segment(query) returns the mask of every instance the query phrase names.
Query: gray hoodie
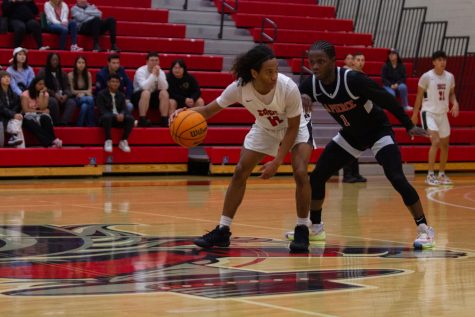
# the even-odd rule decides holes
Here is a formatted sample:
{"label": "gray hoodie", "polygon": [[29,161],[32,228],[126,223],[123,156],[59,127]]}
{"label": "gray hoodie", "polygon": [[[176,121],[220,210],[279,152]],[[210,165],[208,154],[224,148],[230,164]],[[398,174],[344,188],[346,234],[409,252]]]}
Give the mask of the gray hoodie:
{"label": "gray hoodie", "polygon": [[71,9],[71,15],[72,17],[76,22],[79,30],[83,24],[88,21],[89,21],[95,17],[97,17],[101,18],[102,14],[102,12],[94,5],[89,4],[85,7],[79,7],[76,3]]}

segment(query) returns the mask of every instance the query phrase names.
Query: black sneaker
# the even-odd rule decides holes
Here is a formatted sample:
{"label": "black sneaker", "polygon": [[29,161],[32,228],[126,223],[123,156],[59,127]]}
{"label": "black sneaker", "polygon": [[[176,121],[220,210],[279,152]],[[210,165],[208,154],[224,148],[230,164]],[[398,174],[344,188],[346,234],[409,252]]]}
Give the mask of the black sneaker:
{"label": "black sneaker", "polygon": [[291,252],[294,253],[308,253],[309,251],[309,230],[308,226],[304,225],[298,225],[295,227],[294,234],[294,240],[290,243],[289,247]]}
{"label": "black sneaker", "polygon": [[151,121],[145,118],[140,118],[138,122],[138,127],[150,127],[151,125]]}
{"label": "black sneaker", "polygon": [[220,228],[218,224],[215,229],[209,232],[201,237],[194,239],[193,242],[198,246],[205,248],[210,248],[215,246],[222,247],[228,247],[230,244],[230,239],[231,233],[229,227],[225,226]]}
{"label": "black sneaker", "polygon": [[367,182],[367,179],[361,175],[358,175],[353,178],[355,178],[355,182],[363,182],[361,183]]}

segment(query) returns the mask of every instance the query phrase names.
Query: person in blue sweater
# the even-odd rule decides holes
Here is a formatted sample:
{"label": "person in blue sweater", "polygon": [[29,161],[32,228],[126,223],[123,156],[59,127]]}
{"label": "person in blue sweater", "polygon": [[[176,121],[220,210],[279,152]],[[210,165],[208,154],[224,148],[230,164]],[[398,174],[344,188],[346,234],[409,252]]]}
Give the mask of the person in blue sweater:
{"label": "person in blue sweater", "polygon": [[22,92],[26,90],[35,76],[33,69],[28,64],[28,60],[27,56],[28,50],[22,47],[18,47],[13,50],[13,57],[11,65],[7,68],[7,72],[11,75],[11,87],[16,95],[20,96]]}

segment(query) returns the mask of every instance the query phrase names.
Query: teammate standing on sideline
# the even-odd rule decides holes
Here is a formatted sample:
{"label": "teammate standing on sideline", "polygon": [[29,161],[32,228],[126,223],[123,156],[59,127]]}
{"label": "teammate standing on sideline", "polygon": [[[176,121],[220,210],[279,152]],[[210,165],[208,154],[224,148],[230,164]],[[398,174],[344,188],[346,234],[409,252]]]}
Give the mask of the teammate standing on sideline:
{"label": "teammate standing on sideline", "polygon": [[[445,175],[445,168],[448,157],[449,140],[450,132],[450,125],[447,114],[449,110],[449,101],[452,105],[450,111],[453,117],[457,117],[459,113],[459,105],[455,93],[455,80],[453,74],[445,70],[446,67],[447,57],[444,51],[435,51],[432,56],[433,69],[425,73],[420,77],[418,85],[418,90],[412,116],[412,122],[417,125],[418,119],[418,114],[422,103],[421,117],[422,127],[428,131],[431,141],[431,146],[428,156],[428,174],[426,180],[427,185],[445,185],[452,184],[451,179]],[[434,167],[438,149],[440,149],[439,176],[437,178],[434,173]]]}
{"label": "teammate standing on sideline", "polygon": [[[260,45],[237,57],[232,69],[237,79],[225,89],[221,96],[206,106],[196,107],[192,110],[199,112],[207,119],[232,104],[239,103],[255,116],[256,120],[246,137],[241,151],[241,155],[226,193],[222,214],[219,224],[214,230],[194,240],[195,244],[203,248],[220,247],[228,247],[230,243],[230,227],[236,212],[242,201],[245,192],[247,180],[255,166],[267,155],[274,156],[273,160],[264,164],[261,169],[261,178],[266,179],[272,177],[283,162],[286,155],[291,149],[293,172],[296,184],[297,225],[295,229],[295,238],[290,245],[291,252],[308,252],[309,242],[309,225],[308,212],[310,204],[310,186],[307,168],[313,146],[313,139],[311,133],[310,114],[305,115],[303,111],[300,93],[296,84],[288,77],[278,72],[278,63],[271,49],[264,45]],[[173,114],[171,121],[181,109]]]}
{"label": "teammate standing on sideline", "polygon": [[402,170],[401,155],[399,149],[394,140],[394,135],[389,121],[383,110],[379,106],[383,107],[396,116],[411,136],[427,136],[427,132],[413,124],[395,98],[361,72],[336,67],[336,53],[333,45],[325,41],[318,41],[309,48],[308,59],[314,75],[308,78],[300,87],[304,109],[311,107],[313,101],[318,101],[342,127],[337,136],[327,145],[310,177],[311,181],[312,195],[310,218],[313,224],[320,224],[323,204],[325,195],[325,184],[334,173],[363,152],[366,148],[371,148],[378,162],[383,168],[387,178],[402,197],[405,204],[413,216],[417,226],[418,235],[414,243],[414,248],[429,248],[434,246],[434,230],[428,226],[418,194],[406,178]]}

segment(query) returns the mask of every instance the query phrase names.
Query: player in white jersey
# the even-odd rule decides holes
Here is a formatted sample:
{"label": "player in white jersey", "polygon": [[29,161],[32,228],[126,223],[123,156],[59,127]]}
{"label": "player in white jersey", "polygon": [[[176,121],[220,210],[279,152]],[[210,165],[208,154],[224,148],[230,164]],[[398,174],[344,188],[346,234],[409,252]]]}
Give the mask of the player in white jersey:
{"label": "player in white jersey", "polygon": [[[447,113],[450,112],[453,117],[457,117],[459,113],[459,105],[455,93],[455,82],[453,74],[445,70],[447,59],[445,52],[441,51],[437,51],[432,54],[433,69],[423,74],[419,80],[417,97],[416,98],[412,119],[413,123],[417,124],[419,111],[422,104],[421,115],[422,126],[428,131],[431,141],[431,146],[428,157],[428,174],[425,182],[430,185],[443,185],[452,184],[452,181],[445,175],[445,169],[448,157],[448,153],[450,130],[450,126]],[[437,178],[434,173],[434,168],[437,152],[440,148],[440,152],[439,173]],[[449,104],[453,107],[449,110]]]}
{"label": "player in white jersey", "polygon": [[[228,86],[217,99],[205,106],[192,109],[202,114],[205,118],[209,118],[230,105],[237,103],[241,104],[257,118],[251,129],[245,138],[240,157],[230,184],[227,190],[221,217],[219,224],[214,230],[193,241],[199,247],[210,248],[215,246],[228,247],[230,243],[230,226],[237,209],[241,203],[244,195],[247,180],[255,166],[267,155],[273,156],[274,159],[264,164],[261,169],[261,178],[266,179],[272,177],[283,162],[287,153],[291,150],[293,172],[296,184],[297,225],[309,225],[308,212],[310,204],[310,186],[307,167],[313,148],[313,140],[311,132],[310,114],[304,115],[299,89],[296,84],[288,77],[278,72],[278,63],[271,49],[264,45],[260,45],[237,57],[232,68],[237,80]],[[303,235],[296,234],[290,245],[291,252],[308,252],[309,238],[308,233]]]}

